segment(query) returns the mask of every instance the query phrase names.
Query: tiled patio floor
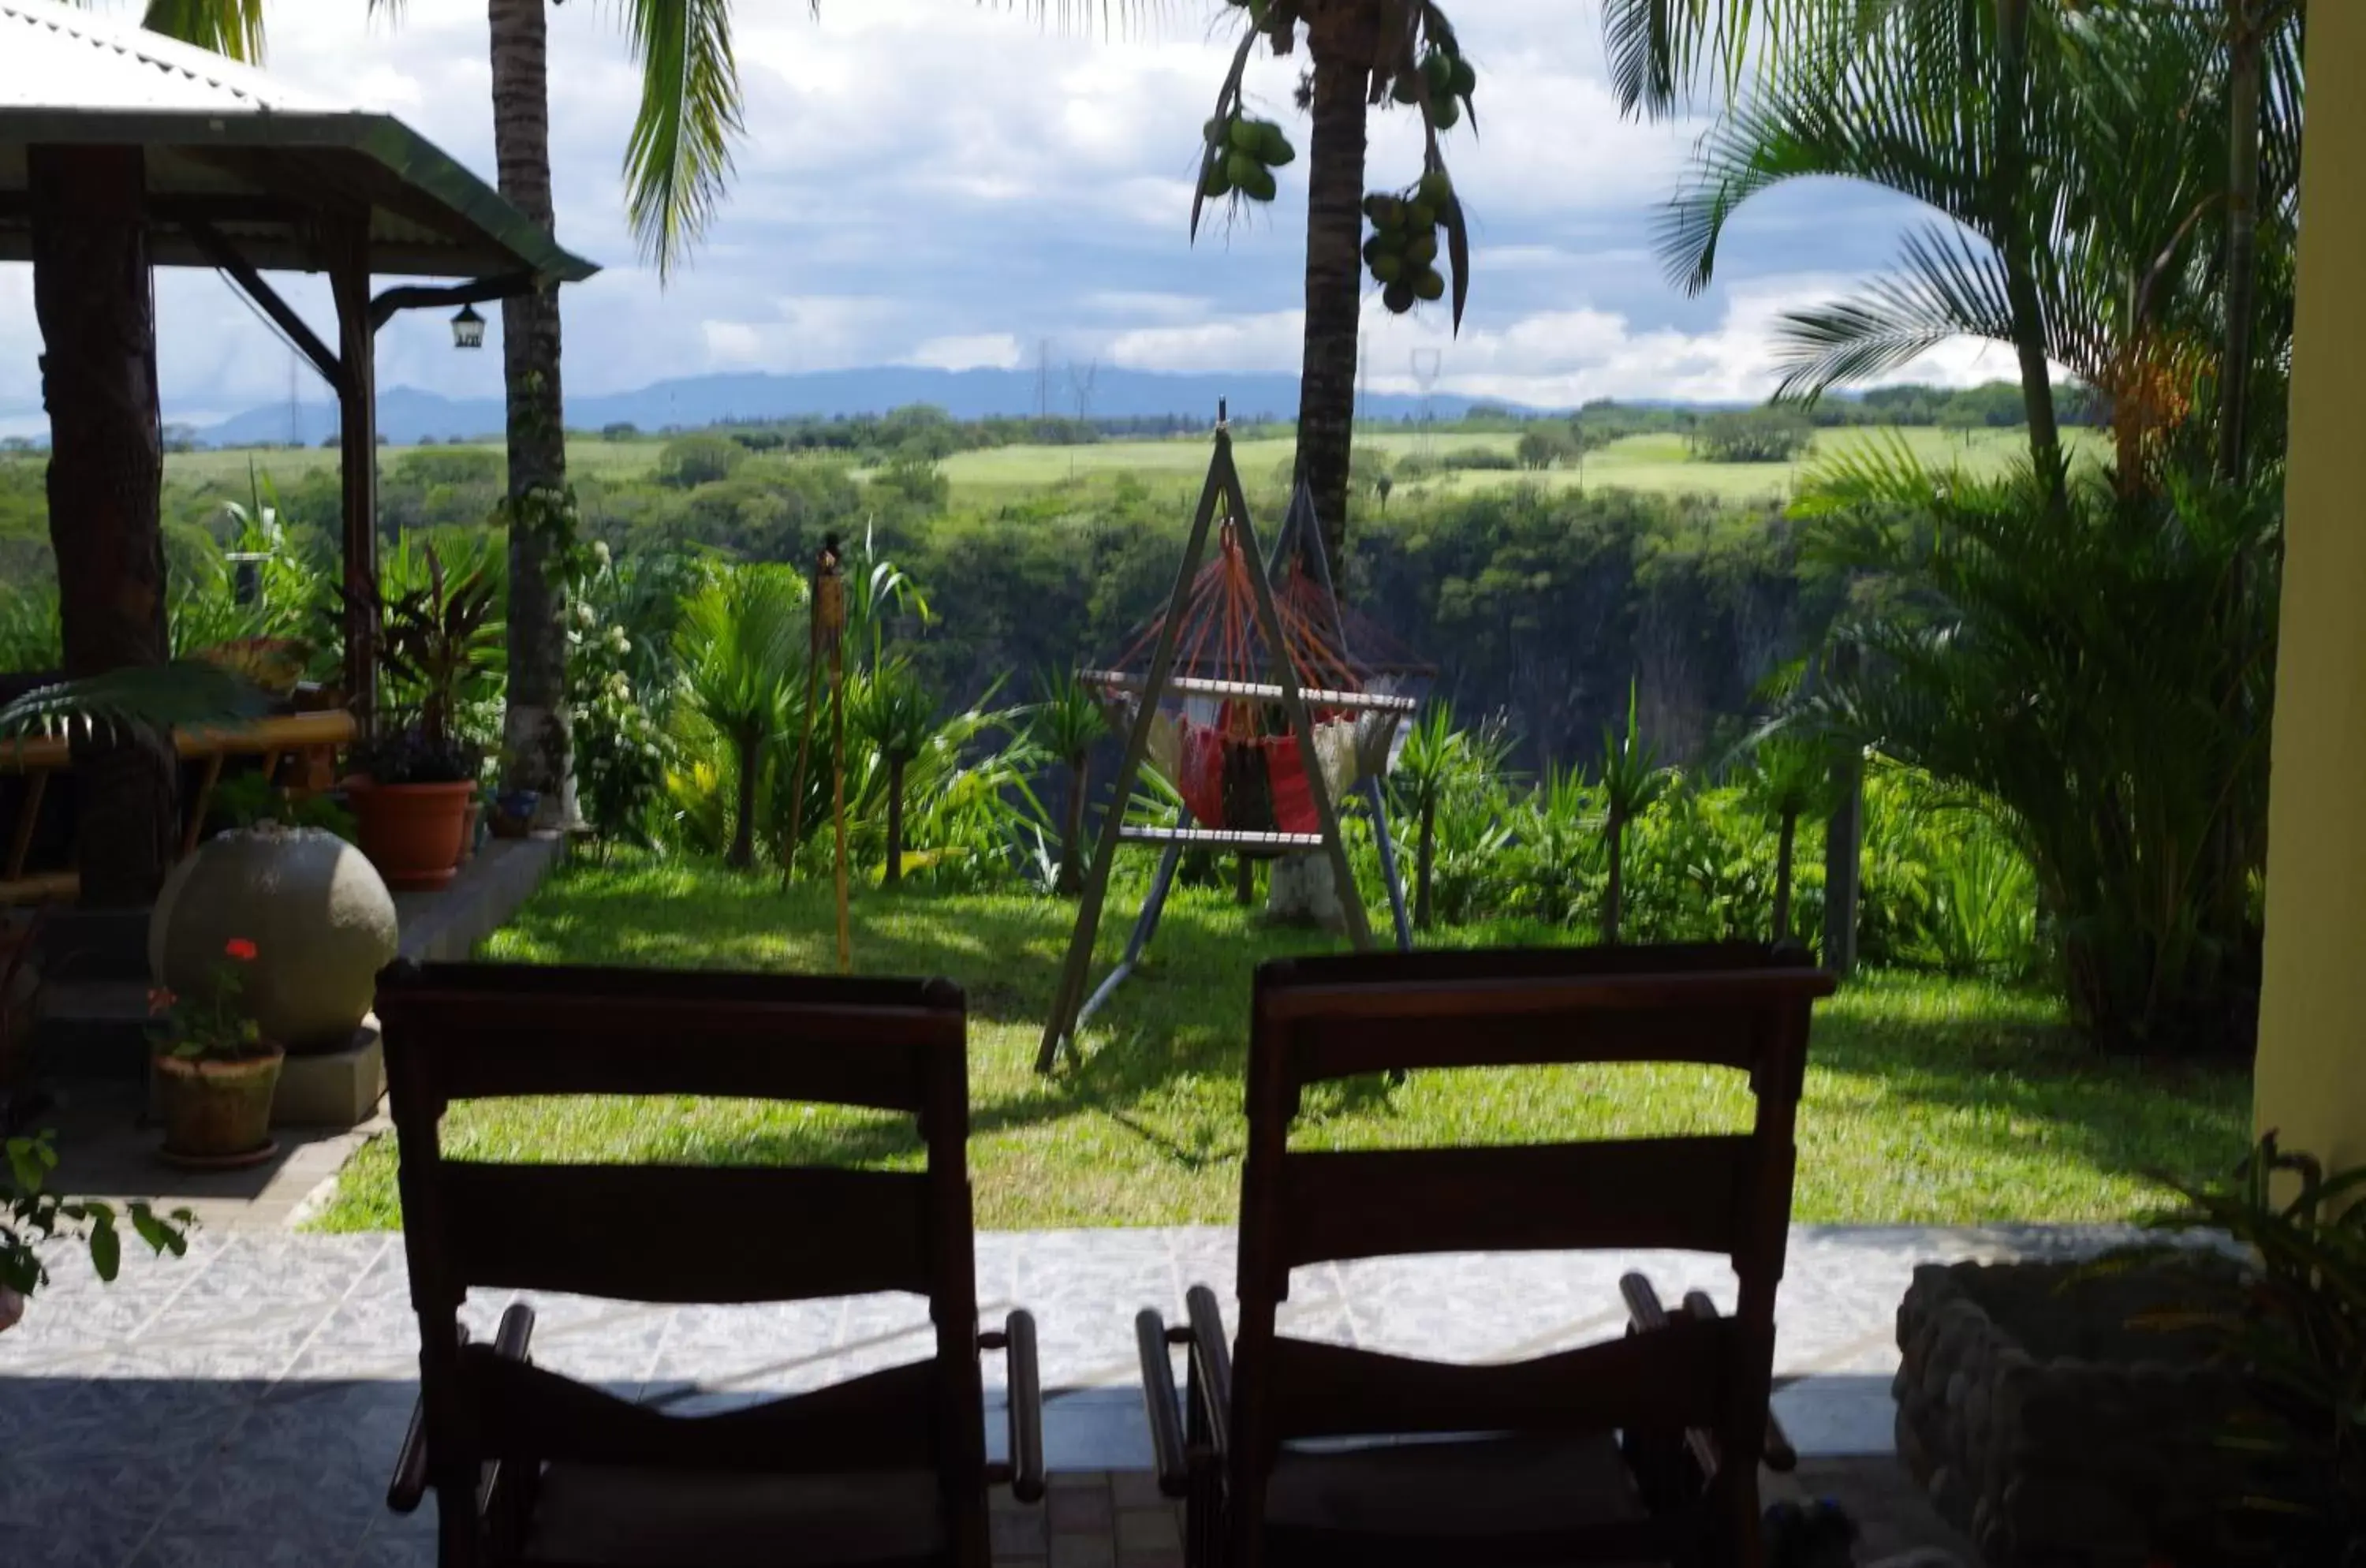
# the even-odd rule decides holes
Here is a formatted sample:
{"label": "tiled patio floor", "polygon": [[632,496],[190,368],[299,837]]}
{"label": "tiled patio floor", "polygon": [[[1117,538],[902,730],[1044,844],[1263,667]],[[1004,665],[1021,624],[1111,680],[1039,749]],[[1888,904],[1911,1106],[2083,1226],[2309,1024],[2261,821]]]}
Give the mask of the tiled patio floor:
{"label": "tiled patio floor", "polygon": [[[411,1404],[415,1337],[399,1236],[200,1233],[186,1260],[128,1259],[118,1285],[104,1290],[72,1258],[17,1329],[0,1337],[1,1554],[9,1563],[425,1563],[433,1560],[429,1519],[388,1517],[382,1489]],[[1081,1472],[1141,1472],[1150,1461],[1134,1386],[1132,1316],[1145,1303],[1177,1312],[1185,1286],[1204,1280],[1227,1295],[1233,1237],[1214,1228],[982,1235],[978,1247],[982,1316],[1024,1303],[1041,1324],[1050,1465],[1090,1495]],[[1520,1358],[1615,1335],[1621,1322],[1614,1281],[1626,1267],[1643,1266],[1670,1295],[1696,1285],[1729,1303],[1729,1279],[1721,1262],[1686,1256],[1494,1256],[1374,1262],[1301,1270],[1284,1317],[1293,1333],[1458,1361]],[[540,1299],[535,1356],[545,1365],[678,1410],[806,1387],[915,1358],[926,1347],[926,1310],[916,1298],[869,1297],[832,1303],[741,1308],[652,1307],[572,1298]],[[1917,1263],[1987,1253],[2088,1251],[2124,1232],[2032,1227],[1972,1230],[1798,1228],[1783,1292],[1777,1371],[1794,1379],[1779,1407],[1805,1453],[1874,1456],[1887,1453],[1894,1309]],[[1138,1475],[1107,1481],[1108,1543],[1059,1549],[1060,1524],[1102,1516],[1100,1502],[1063,1502],[1033,1526],[1022,1515],[1003,1526],[1009,1547],[1042,1537],[1046,1565],[1163,1562],[1163,1511]],[[989,1445],[1001,1445],[1000,1363],[987,1359]],[[503,1302],[471,1301],[471,1324],[489,1330]]]}

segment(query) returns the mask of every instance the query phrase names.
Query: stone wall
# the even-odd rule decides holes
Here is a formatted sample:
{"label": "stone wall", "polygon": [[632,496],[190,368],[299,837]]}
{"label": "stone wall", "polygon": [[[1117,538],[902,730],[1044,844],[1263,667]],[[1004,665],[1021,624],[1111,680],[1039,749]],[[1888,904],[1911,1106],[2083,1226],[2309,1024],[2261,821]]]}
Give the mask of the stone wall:
{"label": "stone wall", "polygon": [[2077,1263],[1922,1266],[1897,1315],[1902,1361],[1895,1381],[1898,1453],[1948,1522],[1966,1534],[1993,1568],[2142,1568],[2154,1562],[2204,1562],[2238,1485],[2234,1462],[2219,1441],[2241,1408],[2240,1387],[2231,1374],[2207,1365],[2194,1342],[2133,1325],[2140,1314],[2192,1298],[2197,1263],[2179,1261],[2098,1276]]}

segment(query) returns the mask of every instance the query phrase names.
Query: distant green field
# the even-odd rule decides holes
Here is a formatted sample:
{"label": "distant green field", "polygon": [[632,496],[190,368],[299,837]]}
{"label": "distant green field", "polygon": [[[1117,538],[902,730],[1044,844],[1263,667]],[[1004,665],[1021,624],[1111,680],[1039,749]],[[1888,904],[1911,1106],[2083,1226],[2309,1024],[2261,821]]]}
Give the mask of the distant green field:
{"label": "distant green field", "polygon": [[[2018,430],[1989,429],[1960,434],[1928,426],[1822,430],[1809,456],[1789,464],[1727,464],[1697,460],[1679,434],[1628,436],[1588,456],[1582,470],[1457,469],[1400,483],[1403,495],[1459,493],[1527,482],[1558,490],[1598,485],[1668,494],[1700,494],[1735,502],[1784,500],[1815,459],[1891,440],[1901,441],[1928,464],[1959,464],[1977,473],[1993,473],[2026,451],[2025,435]],[[1069,481],[1130,475],[1154,490],[1194,491],[1208,459],[1204,437],[1189,437],[1105,442],[1084,446],[1014,446],[957,454],[941,464],[959,502],[1010,500]],[[243,488],[250,463],[283,482],[335,464],[334,449],[178,452],[166,458],[167,477],[188,482]],[[1359,433],[1357,448],[1401,461],[1416,457],[1443,457],[1475,447],[1508,455],[1517,441],[1513,434],[1388,430]],[[590,436],[568,442],[569,469],[578,476],[625,479],[650,472],[665,443],[661,437],[645,436],[615,443]],[[1288,436],[1259,436],[1238,441],[1234,449],[1245,479],[1253,485],[1287,480],[1294,442]],[[2096,450],[2094,432],[2069,432],[2077,449]],[[398,460],[412,448],[389,448],[389,460]],[[498,454],[498,443],[471,447]]]}

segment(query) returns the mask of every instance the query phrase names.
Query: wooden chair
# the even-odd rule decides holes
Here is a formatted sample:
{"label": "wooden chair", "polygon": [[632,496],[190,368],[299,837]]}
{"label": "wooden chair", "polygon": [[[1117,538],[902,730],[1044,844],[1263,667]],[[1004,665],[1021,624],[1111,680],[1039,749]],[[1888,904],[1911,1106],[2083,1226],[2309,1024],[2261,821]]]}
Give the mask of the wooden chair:
{"label": "wooden chair", "polygon": [[[1197,1568],[1577,1563],[1760,1564],[1757,1468],[1767,1442],[1775,1287],[1783,1268],[1810,1004],[1834,986],[1800,953],[1741,944],[1316,957],[1265,964],[1256,977],[1238,1263],[1239,1337],[1229,1344],[1214,1292],[1200,1285],[1187,1295],[1188,1325],[1171,1332],[1155,1311],[1137,1319],[1146,1403],[1164,1488],[1187,1501],[1187,1558]],[[1740,1277],[1738,1314],[1662,1314],[1647,1282],[1628,1292],[1639,1320],[1627,1337],[1508,1365],[1452,1365],[1294,1338],[1275,1330],[1291,1269],[1332,1260],[1447,1252],[1650,1247],[1726,1253]],[[1290,1150],[1287,1133],[1307,1084],[1398,1070],[1590,1063],[1703,1063],[1747,1070],[1758,1107],[1749,1133],[1496,1147],[1344,1152]],[[1189,1347],[1187,1390],[1178,1404],[1169,1346]]]}
{"label": "wooden chair", "polygon": [[[987,1486],[1006,1483],[1025,1501],[1042,1494],[1041,1403],[1032,1318],[1013,1311],[1001,1333],[977,1332],[966,1135],[965,1000],[952,983],[482,964],[400,964],[380,976],[378,999],[400,1149],[404,1237],[421,1335],[421,1402],[389,1496],[399,1511],[436,1492],[441,1564],[940,1564],[983,1568],[988,1562]],[[803,1394],[704,1416],[671,1416],[533,1366],[526,1355],[532,1313],[513,1306],[492,1345],[468,1343],[456,1314],[468,1288],[568,1292],[656,1303],[745,1303],[901,1290],[927,1295],[937,1341],[931,1357]],[[438,1145],[440,1116],[456,1100],[531,1095],[762,1097],[872,1108],[916,1115],[928,1149],[925,1171],[490,1164],[448,1158]],[[1009,1464],[986,1462],[980,1350],[1009,1355]]]}

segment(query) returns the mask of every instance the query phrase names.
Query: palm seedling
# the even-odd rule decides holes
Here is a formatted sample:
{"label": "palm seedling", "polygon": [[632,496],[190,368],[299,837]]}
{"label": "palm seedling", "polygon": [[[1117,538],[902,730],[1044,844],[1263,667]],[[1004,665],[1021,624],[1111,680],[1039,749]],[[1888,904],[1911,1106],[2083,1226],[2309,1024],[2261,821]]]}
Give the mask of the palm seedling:
{"label": "palm seedling", "polygon": [[886,772],[886,856],[882,886],[892,890],[901,886],[904,853],[905,789],[907,768],[935,738],[936,699],[907,664],[896,660],[873,669],[851,713],[858,733],[876,750]]}
{"label": "palm seedling", "polygon": [[1832,773],[1831,748],[1807,736],[1777,733],[1765,738],[1756,747],[1742,783],[1749,804],[1777,827],[1777,855],[1772,925],[1775,942],[1790,937],[1797,831],[1802,817],[1827,814],[1831,808]]}
{"label": "palm seedling", "polygon": [[1600,783],[1605,803],[1603,831],[1607,874],[1602,910],[1601,939],[1606,944],[1618,942],[1623,910],[1623,855],[1628,827],[1657,804],[1669,788],[1673,774],[1659,763],[1655,752],[1640,733],[1636,688],[1631,682],[1625,732],[1606,726]]}
{"label": "palm seedling", "polygon": [[1450,705],[1433,705],[1407,731],[1391,782],[1402,805],[1415,816],[1415,881],[1413,919],[1416,929],[1428,929],[1432,917],[1432,895],[1436,853],[1437,812],[1447,792],[1470,761],[1466,739],[1455,727]]}
{"label": "palm seedling", "polygon": [[1030,722],[1037,745],[1067,768],[1067,795],[1063,816],[1061,857],[1054,885],[1054,893],[1065,897],[1082,894],[1084,871],[1083,834],[1090,750],[1105,729],[1105,722],[1098,701],[1091,690],[1065,671],[1048,671],[1039,678],[1039,695]]}
{"label": "palm seedling", "polygon": [[726,739],[737,765],[736,817],[727,863],[743,869],[752,863],[760,778],[773,741],[788,730],[799,688],[806,637],[806,585],[794,571],[775,567],[743,567],[723,576],[687,602],[678,639],[685,705]]}

